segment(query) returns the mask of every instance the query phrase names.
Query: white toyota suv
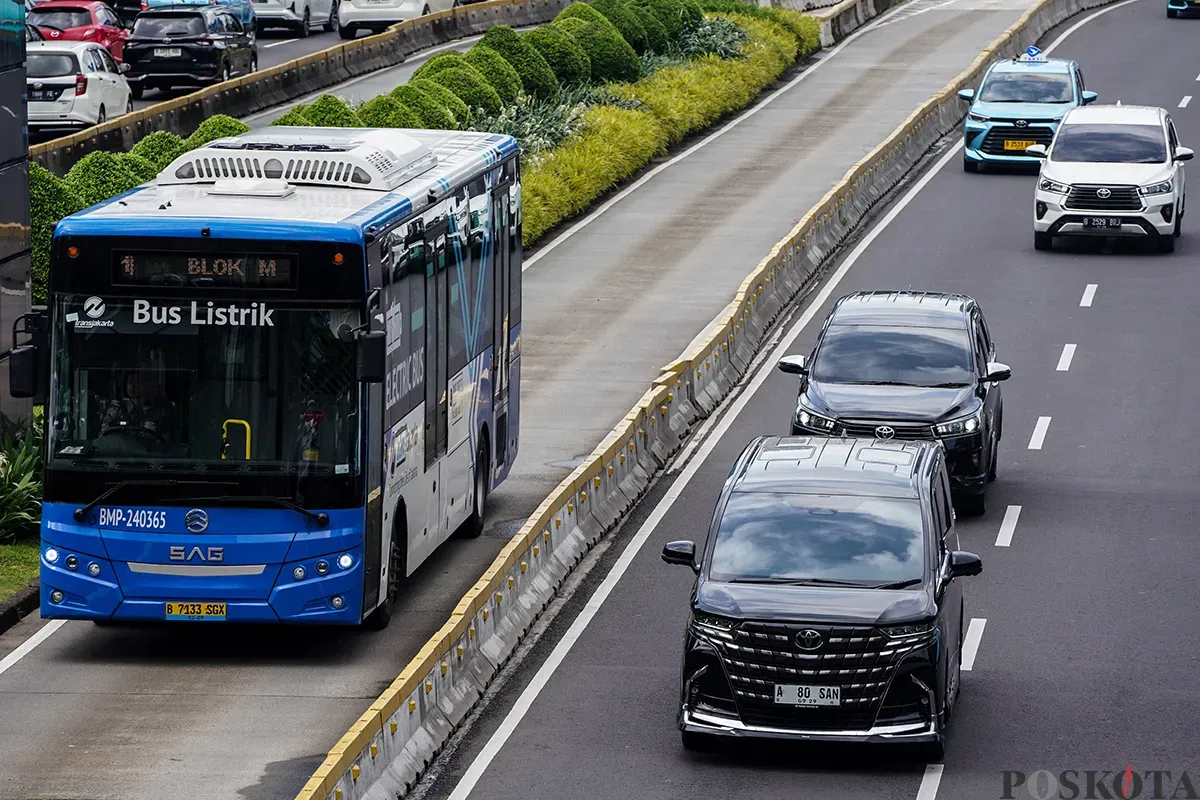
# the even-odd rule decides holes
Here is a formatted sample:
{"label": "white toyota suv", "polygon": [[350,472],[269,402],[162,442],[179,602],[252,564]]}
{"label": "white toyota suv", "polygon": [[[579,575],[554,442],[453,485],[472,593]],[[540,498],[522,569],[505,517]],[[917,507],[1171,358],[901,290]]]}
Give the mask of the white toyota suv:
{"label": "white toyota suv", "polygon": [[1037,250],[1051,250],[1054,236],[1091,236],[1150,237],[1160,252],[1173,252],[1186,206],[1184,162],[1193,158],[1193,149],[1180,146],[1170,115],[1163,108],[1119,104],[1076,107],[1066,114],[1049,146],[1033,145],[1025,153],[1043,159],[1035,190],[1034,245]]}

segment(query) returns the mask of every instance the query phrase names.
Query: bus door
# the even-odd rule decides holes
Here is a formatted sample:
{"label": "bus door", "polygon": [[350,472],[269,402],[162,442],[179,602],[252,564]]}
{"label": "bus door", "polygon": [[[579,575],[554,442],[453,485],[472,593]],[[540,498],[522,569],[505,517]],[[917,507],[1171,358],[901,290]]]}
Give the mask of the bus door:
{"label": "bus door", "polygon": [[446,454],[448,437],[448,337],[447,328],[448,306],[448,280],[446,252],[448,224],[444,217],[426,227],[426,312],[425,427],[424,432],[426,474],[431,491],[427,516],[429,527],[426,532],[430,539],[423,545],[431,550],[441,538],[446,516],[441,508],[442,485],[440,480],[441,458]]}
{"label": "bus door", "polygon": [[510,358],[509,335],[510,297],[510,216],[509,197],[510,181],[504,181],[493,188],[491,216],[492,221],[494,306],[493,377],[493,409],[495,417],[495,428],[493,438],[495,469],[503,467],[506,462],[508,433],[507,428],[507,405],[509,386],[509,368]]}

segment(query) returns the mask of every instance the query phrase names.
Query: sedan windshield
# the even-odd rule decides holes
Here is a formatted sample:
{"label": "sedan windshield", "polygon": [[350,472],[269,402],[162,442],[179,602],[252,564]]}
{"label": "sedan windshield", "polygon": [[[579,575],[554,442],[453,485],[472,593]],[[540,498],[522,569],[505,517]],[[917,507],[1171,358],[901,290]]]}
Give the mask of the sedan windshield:
{"label": "sedan windshield", "polygon": [[53,335],[54,379],[48,411],[49,467],[91,471],[116,469],[191,474],[210,472],[277,476],[357,474],[360,415],[352,330],[360,322],[357,310],[340,308],[299,308],[263,303],[122,300],[68,295],[57,301]]}
{"label": "sedan windshield", "polygon": [[47,9],[34,8],[29,14],[29,19],[34,25],[50,27],[65,30],[72,28],[90,26],[92,22],[89,12],[83,9],[67,9],[63,8]]}
{"label": "sedan windshield", "polygon": [[978,99],[983,102],[1006,103],[1071,103],[1074,99],[1074,90],[1072,81],[1069,75],[1062,73],[994,73],[983,85]]}
{"label": "sedan windshield", "polygon": [[925,552],[921,506],[917,500],[850,496],[823,496],[762,492],[741,492],[731,495],[718,528],[709,574],[710,579],[721,582],[843,582],[872,587],[918,580],[923,577]]}
{"label": "sedan windshield", "polygon": [[970,385],[973,381],[971,345],[965,329],[834,325],[827,330],[815,358],[812,371],[813,379],[820,382],[852,384],[891,384],[922,387]]}
{"label": "sedan windshield", "polygon": [[136,38],[150,38],[155,39],[203,35],[207,32],[205,21],[199,14],[149,15],[142,14],[136,19],[132,34]]}
{"label": "sedan windshield", "polygon": [[73,76],[79,72],[79,65],[74,55],[66,53],[35,53],[28,53],[26,63],[27,77],[33,79]]}
{"label": "sedan windshield", "polygon": [[1051,160],[1059,162],[1114,163],[1162,163],[1167,161],[1167,143],[1162,129],[1159,125],[1105,124],[1081,124],[1063,125],[1052,147]]}

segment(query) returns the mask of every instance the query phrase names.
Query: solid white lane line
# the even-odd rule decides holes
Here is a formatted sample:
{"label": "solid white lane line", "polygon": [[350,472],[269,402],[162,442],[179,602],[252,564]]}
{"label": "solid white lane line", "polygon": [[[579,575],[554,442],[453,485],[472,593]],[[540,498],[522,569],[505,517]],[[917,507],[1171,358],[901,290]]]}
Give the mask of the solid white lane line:
{"label": "solid white lane line", "polygon": [[291,43],[297,41],[297,39],[290,39],[286,40],[282,40],[263,45],[264,49],[269,48],[276,47],[282,45]]}
{"label": "solid white lane line", "polygon": [[1070,342],[1070,344],[1065,344],[1057,365],[1057,371],[1068,371],[1075,353],[1077,345]]}
{"label": "solid white lane line", "polygon": [[1022,506],[1018,505],[1009,505],[1006,510],[995,545],[998,547],[1009,547],[1011,543],[1019,518]]}
{"label": "solid white lane line", "polygon": [[0,661],[0,675],[12,667],[64,624],[66,620],[54,620],[49,622],[23,643]]}
{"label": "solid white lane line", "polygon": [[987,620],[983,618],[974,618],[970,620],[963,644],[962,671],[972,671]]}
{"label": "solid white lane line", "polygon": [[1088,284],[1085,289],[1080,301],[1080,307],[1091,307],[1098,285],[1096,284]]}
{"label": "solid white lane line", "polygon": [[1183,97],[1179,104],[1179,108],[1186,108],[1192,99],[1192,95],[1188,95]]}
{"label": "solid white lane line", "polygon": [[936,800],[938,790],[944,769],[944,764],[927,764],[922,781],[917,794],[916,800]]}
{"label": "solid white lane line", "polygon": [[1028,446],[1029,450],[1041,450],[1051,420],[1051,416],[1040,416],[1036,424]]}

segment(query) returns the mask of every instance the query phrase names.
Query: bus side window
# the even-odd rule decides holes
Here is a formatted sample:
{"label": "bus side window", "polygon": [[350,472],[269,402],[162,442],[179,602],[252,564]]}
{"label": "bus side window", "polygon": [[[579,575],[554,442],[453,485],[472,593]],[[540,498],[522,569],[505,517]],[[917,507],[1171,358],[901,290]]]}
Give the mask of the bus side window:
{"label": "bus side window", "polygon": [[472,360],[484,352],[493,344],[493,287],[491,281],[491,274],[495,258],[494,245],[492,237],[491,204],[486,182],[481,176],[470,184],[469,191],[471,210],[470,244],[472,257],[472,267],[467,274],[469,319],[480,320],[474,346],[467,356]]}

